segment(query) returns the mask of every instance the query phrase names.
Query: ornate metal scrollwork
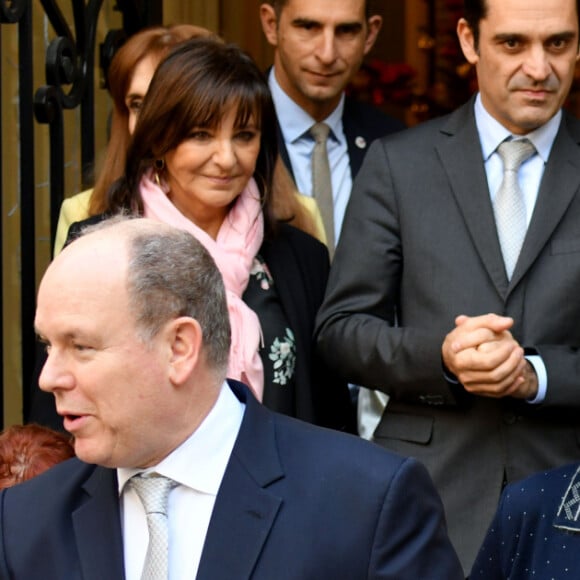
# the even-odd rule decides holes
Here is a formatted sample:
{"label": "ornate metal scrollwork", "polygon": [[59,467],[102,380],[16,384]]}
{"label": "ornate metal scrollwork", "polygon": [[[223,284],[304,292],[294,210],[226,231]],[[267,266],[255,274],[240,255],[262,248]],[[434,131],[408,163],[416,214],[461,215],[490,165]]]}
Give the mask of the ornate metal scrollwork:
{"label": "ornate metal scrollwork", "polygon": [[28,2],[27,0],[0,0],[0,23],[15,23],[19,21],[27,8]]}
{"label": "ornate metal scrollwork", "polygon": [[[80,139],[81,165],[83,169],[90,167],[94,159],[95,138],[94,111],[94,76],[97,25],[104,0],[0,0],[0,24],[18,27],[18,121],[19,139],[18,209],[20,213],[20,239],[11,243],[20,247],[12,252],[3,251],[2,219],[0,222],[0,255],[20,254],[20,347],[23,394],[23,419],[27,419],[34,391],[35,341],[33,326],[36,280],[36,247],[38,238],[35,223],[37,185],[35,179],[35,142],[34,119],[49,127],[50,185],[50,212],[51,232],[55,231],[59,211],[64,192],[64,109],[78,109],[80,113]],[[99,53],[101,67],[107,65],[120,42],[123,33],[129,34],[145,26],[161,23],[161,0],[107,0],[122,14],[124,31],[111,32]],[[42,10],[54,37],[46,48],[45,63],[46,82],[35,91],[33,73],[37,57],[35,53],[33,12]],[[0,332],[0,428],[2,428],[4,413],[3,377],[5,357],[4,353],[3,332]],[[0,330],[6,330],[3,315],[8,309],[1,304],[5,301],[2,280],[3,268],[0,268]],[[2,180],[3,166],[0,162],[0,185]],[[72,10],[72,18],[64,16]],[[4,198],[0,194],[0,210]],[[0,139],[0,159],[3,145]]]}
{"label": "ornate metal scrollwork", "polygon": [[46,85],[54,88],[57,93],[50,92],[51,98],[46,100],[47,91],[46,86],[39,89],[35,101],[35,114],[38,121],[44,123],[47,118],[54,122],[54,118],[48,111],[42,112],[43,103],[52,108],[54,94],[58,98],[62,109],[73,109],[80,105],[86,90],[93,90],[92,81],[94,66],[96,24],[103,0],[90,0],[87,5],[83,0],[72,0],[73,15],[76,34],[76,39],[55,0],[41,0],[47,16],[57,35],[48,45],[46,59]]}
{"label": "ornate metal scrollwork", "polygon": [[51,86],[43,86],[36,91],[34,98],[34,111],[36,119],[41,123],[46,124],[50,124],[61,117],[62,112],[61,101],[55,88]]}
{"label": "ornate metal scrollwork", "polygon": [[[46,78],[47,84],[55,89],[61,100],[63,108],[71,109],[77,106],[80,102],[83,87],[82,76],[82,71],[75,47],[67,37],[58,37],[51,41],[47,49],[46,58]],[[64,89],[64,85],[72,85],[72,89],[66,93]]]}

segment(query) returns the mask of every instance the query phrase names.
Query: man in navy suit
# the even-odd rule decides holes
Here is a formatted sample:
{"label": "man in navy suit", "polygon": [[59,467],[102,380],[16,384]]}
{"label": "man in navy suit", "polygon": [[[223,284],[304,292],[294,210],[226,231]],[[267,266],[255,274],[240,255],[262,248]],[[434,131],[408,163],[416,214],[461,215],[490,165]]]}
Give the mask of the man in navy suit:
{"label": "man in navy suit", "polygon": [[373,140],[403,128],[402,123],[366,103],[362,103],[345,96],[345,88],[358,71],[365,55],[372,49],[382,25],[382,17],[373,11],[370,0],[272,0],[260,6],[262,27],[267,40],[274,48],[274,64],[268,75],[280,128],[279,139],[280,153],[285,164],[293,176],[299,191],[305,195],[313,195],[311,161],[314,145],[310,130],[313,124],[324,121],[330,128],[327,148],[331,174],[334,215],[335,242],[338,239],[353,180],[361,166],[366,150]]}
{"label": "man in navy suit", "polygon": [[52,393],[66,429],[74,436],[76,457],[32,480],[0,493],[0,577],[5,580],[106,580],[138,579],[148,562],[149,524],[138,490],[141,479],[172,479],[166,508],[158,505],[156,521],[163,521],[168,548],[158,561],[168,568],[163,578],[232,579],[432,579],[450,580],[462,578],[459,562],[447,537],[441,502],[424,468],[417,461],[396,456],[358,438],[319,428],[270,412],[255,400],[244,384],[225,380],[229,347],[229,321],[222,279],[207,251],[188,233],[145,219],[115,219],[98,225],[64,250],[49,267],[40,286],[35,324],[49,354],[40,378],[41,388]]}

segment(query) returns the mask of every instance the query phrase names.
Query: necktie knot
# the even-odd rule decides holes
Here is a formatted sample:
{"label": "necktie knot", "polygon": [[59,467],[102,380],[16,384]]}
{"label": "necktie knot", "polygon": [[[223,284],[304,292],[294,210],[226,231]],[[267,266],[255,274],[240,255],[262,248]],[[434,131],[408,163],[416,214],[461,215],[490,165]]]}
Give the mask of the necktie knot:
{"label": "necktie knot", "polygon": [[536,150],[533,144],[527,139],[520,139],[516,140],[503,141],[498,147],[497,151],[504,164],[504,172],[511,171],[517,172],[522,163],[534,155]]}
{"label": "necktie knot", "polygon": [[135,490],[144,506],[147,515],[155,513],[167,515],[167,509],[168,497],[171,490],[178,485],[176,482],[166,477],[156,474],[148,475],[138,474],[130,479],[132,486]]}
{"label": "necktie knot", "polygon": [[325,123],[320,122],[315,124],[311,127],[310,132],[317,144],[321,144],[326,142],[328,138],[330,131],[330,127]]}

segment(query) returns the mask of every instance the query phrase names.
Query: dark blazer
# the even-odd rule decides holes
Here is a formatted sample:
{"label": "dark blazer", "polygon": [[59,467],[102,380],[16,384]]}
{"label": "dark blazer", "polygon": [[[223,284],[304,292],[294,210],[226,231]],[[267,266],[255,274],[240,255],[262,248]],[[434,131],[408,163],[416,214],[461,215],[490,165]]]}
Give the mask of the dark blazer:
{"label": "dark blazer", "polygon": [[[216,499],[197,575],[197,580],[267,580],[406,579],[453,580],[462,578],[459,563],[446,535],[442,506],[425,469],[416,461],[395,456],[353,436],[326,430],[274,413],[257,403],[243,384],[230,381],[230,387],[246,407],[244,418]],[[59,465],[35,479],[0,492],[0,577],[4,580],[123,580],[124,570],[116,471],[82,463],[76,458]]]}
{"label": "dark blazer", "polygon": [[[565,113],[548,160],[528,232],[511,281],[507,280],[497,234],[478,134],[471,101],[452,114],[377,141],[371,147],[355,182],[329,278],[327,293],[317,320],[319,349],[345,380],[387,392],[391,398],[373,439],[391,450],[419,458],[427,465],[446,507],[451,538],[468,572],[497,505],[504,477],[508,482],[576,460],[580,453],[580,387],[580,300],[576,299],[580,282],[580,122]],[[548,387],[545,403],[536,406],[510,399],[498,400],[468,396],[460,386],[446,382],[442,371],[441,346],[458,314],[477,315],[492,312],[514,317],[513,335],[531,353],[538,352],[547,367]]]}
{"label": "dark blazer", "polygon": [[504,491],[497,511],[471,572],[470,580],[524,580],[576,578],[580,569],[580,466],[576,463],[555,470],[541,473],[507,487]]}
{"label": "dark blazer", "polygon": [[[404,128],[404,124],[399,120],[389,116],[371,105],[356,100],[346,96],[342,119],[344,132],[346,137],[352,178],[356,176],[362,164],[363,159],[372,141],[389,134],[399,131]],[[279,125],[278,128],[278,135],[279,153],[290,174],[294,176],[287,149]]]}
{"label": "dark blazer", "polygon": [[[346,382],[339,378],[331,364],[326,364],[316,350],[313,337],[315,318],[324,296],[329,269],[328,251],[324,245],[309,235],[287,224],[279,224],[279,231],[274,237],[265,240],[260,250],[274,280],[280,301],[296,337],[295,408],[292,416],[318,425],[356,433],[355,416]],[[273,408],[276,412],[282,409]]]}
{"label": "dark blazer", "polygon": [[[328,251],[324,245],[309,235],[287,224],[280,224],[277,233],[264,241],[260,251],[272,275],[282,307],[293,330],[296,341],[296,355],[294,409],[281,409],[274,406],[273,410],[285,413],[311,423],[352,433],[356,433],[356,421],[346,382],[338,378],[332,366],[325,364],[316,351],[313,338],[315,316],[323,298],[329,269]],[[33,394],[30,420],[62,430],[62,420],[56,415],[53,397],[36,389]],[[67,244],[79,234],[82,227],[101,221],[105,217],[101,215],[71,224]],[[39,354],[41,360],[38,366],[44,363],[45,354]]]}

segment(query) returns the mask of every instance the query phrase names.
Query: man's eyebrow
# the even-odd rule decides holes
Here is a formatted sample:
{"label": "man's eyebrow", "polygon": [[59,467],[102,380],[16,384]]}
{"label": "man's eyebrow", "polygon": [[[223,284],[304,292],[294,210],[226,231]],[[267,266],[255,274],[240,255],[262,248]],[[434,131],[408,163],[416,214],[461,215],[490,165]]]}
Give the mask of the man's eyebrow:
{"label": "man's eyebrow", "polygon": [[322,26],[321,22],[318,21],[313,19],[302,17],[298,17],[294,19],[291,22],[293,26],[303,26],[307,25],[312,26]]}
{"label": "man's eyebrow", "polygon": [[364,24],[363,22],[356,20],[352,21],[350,21],[342,22],[338,23],[335,27],[336,29],[353,30],[357,30],[362,28]]}
{"label": "man's eyebrow", "polygon": [[554,33],[548,36],[546,40],[550,41],[555,40],[565,40],[563,41],[572,40],[578,35],[575,31],[571,30],[569,31],[563,31]]}
{"label": "man's eyebrow", "polygon": [[[363,23],[357,20],[353,21],[341,22],[335,25],[335,30],[348,31],[357,31],[363,28]],[[298,17],[292,20],[292,25],[298,27],[310,26],[311,27],[322,27],[323,23],[317,20],[304,17]]]}
{"label": "man's eyebrow", "polygon": [[498,33],[493,36],[493,40],[497,42],[504,42],[509,40],[516,41],[522,41],[527,38],[525,35],[517,33]]}
{"label": "man's eyebrow", "polygon": [[[530,38],[526,35],[519,33],[498,33],[493,36],[494,41],[499,42],[504,42],[509,40],[522,42]],[[570,40],[576,37],[576,33],[571,30],[569,31],[563,31],[554,33],[547,36],[544,40],[544,42],[548,41],[557,40]]]}

